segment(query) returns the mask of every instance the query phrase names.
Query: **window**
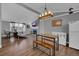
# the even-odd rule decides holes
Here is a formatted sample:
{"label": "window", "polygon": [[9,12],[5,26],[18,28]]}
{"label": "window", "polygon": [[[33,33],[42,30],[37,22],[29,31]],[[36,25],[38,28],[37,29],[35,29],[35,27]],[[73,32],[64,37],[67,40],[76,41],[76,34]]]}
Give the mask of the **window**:
{"label": "window", "polygon": [[17,32],[23,32],[27,29],[25,29],[25,24],[17,23],[10,23],[10,31],[14,32],[14,30],[17,30]]}

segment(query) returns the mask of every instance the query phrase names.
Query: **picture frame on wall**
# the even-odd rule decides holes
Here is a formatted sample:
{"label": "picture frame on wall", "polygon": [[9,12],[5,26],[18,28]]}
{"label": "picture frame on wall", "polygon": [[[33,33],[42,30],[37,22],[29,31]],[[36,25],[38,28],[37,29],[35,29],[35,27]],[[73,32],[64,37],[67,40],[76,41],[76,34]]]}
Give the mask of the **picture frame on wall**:
{"label": "picture frame on wall", "polygon": [[62,25],[62,19],[54,19],[56,20],[52,20],[52,26],[55,27],[61,27]]}

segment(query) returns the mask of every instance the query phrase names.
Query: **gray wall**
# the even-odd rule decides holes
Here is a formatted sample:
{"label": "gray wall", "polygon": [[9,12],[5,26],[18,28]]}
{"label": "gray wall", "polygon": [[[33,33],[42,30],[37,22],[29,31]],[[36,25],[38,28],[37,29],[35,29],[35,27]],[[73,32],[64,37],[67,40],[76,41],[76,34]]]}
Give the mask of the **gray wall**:
{"label": "gray wall", "polygon": [[[69,32],[69,24],[68,26],[69,22],[73,22],[79,20],[79,13],[73,13],[75,14],[62,16],[51,18],[49,19],[51,20],[44,21],[40,21],[39,27],[39,29],[40,27],[39,32],[49,32],[47,33],[56,32]],[[62,19],[62,26],[57,28],[52,26],[52,20],[54,20],[55,19]]]}

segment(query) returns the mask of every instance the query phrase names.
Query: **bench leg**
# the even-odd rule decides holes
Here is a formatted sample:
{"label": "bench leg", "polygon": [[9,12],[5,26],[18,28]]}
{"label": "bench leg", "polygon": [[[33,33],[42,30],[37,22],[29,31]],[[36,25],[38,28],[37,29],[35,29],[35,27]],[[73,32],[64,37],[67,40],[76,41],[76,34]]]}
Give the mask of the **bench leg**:
{"label": "bench leg", "polygon": [[33,50],[35,47],[35,45],[33,41]]}
{"label": "bench leg", "polygon": [[53,48],[49,49],[49,56],[55,56],[55,52]]}
{"label": "bench leg", "polygon": [[49,56],[51,56],[51,49],[49,49]]}
{"label": "bench leg", "polygon": [[51,49],[53,48],[49,49],[49,55],[52,56],[53,54],[53,49]]}
{"label": "bench leg", "polygon": [[53,56],[55,56],[55,47],[53,50]]}
{"label": "bench leg", "polygon": [[51,47],[51,57],[53,54],[53,49]]}
{"label": "bench leg", "polygon": [[38,47],[37,43],[36,46],[37,47]]}
{"label": "bench leg", "polygon": [[37,44],[33,42],[33,49],[37,47],[39,46]]}

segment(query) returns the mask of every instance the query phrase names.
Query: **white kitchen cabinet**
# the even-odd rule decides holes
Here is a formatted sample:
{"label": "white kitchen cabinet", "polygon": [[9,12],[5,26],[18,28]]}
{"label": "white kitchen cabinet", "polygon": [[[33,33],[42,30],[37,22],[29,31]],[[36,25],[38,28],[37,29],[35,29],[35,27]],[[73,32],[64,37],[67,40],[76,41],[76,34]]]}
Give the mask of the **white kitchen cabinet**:
{"label": "white kitchen cabinet", "polygon": [[77,21],[73,23],[69,23],[69,46],[72,48],[78,49],[79,51],[79,21]]}
{"label": "white kitchen cabinet", "polygon": [[66,45],[66,33],[62,32],[52,32],[52,35],[55,35],[59,37],[59,44],[64,45]]}

